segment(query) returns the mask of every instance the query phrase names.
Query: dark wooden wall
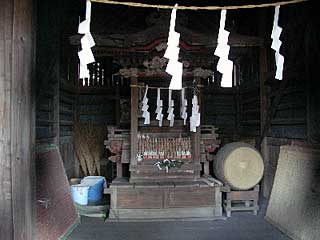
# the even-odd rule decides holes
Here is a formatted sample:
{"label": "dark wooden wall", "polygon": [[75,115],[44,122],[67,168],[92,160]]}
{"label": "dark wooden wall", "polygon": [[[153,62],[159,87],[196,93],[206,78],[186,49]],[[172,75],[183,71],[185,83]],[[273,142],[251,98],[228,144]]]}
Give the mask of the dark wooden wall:
{"label": "dark wooden wall", "polygon": [[219,128],[218,133],[220,134],[219,138],[225,143],[234,141],[239,138],[239,129],[238,122],[239,122],[238,115],[239,111],[237,108],[237,88],[230,89],[216,88],[207,88],[203,90],[203,99],[202,112],[203,116],[202,119],[204,124],[213,125],[218,128]]}
{"label": "dark wooden wall", "polygon": [[[320,97],[318,88],[316,86],[318,68],[317,63],[320,56],[319,42],[320,36],[319,31],[315,30],[319,25],[319,20],[313,13],[311,4],[303,4],[299,7],[290,6],[280,9],[280,25],[284,28],[281,38],[283,41],[283,45],[280,50],[285,57],[284,77],[281,82],[272,79],[273,75],[269,77],[266,87],[267,95],[268,108],[266,112],[269,118],[269,125],[265,134],[266,137],[262,143],[262,151],[265,161],[265,170],[263,194],[268,197],[271,190],[278,159],[280,146],[287,144],[307,144],[319,143],[320,138],[319,127]],[[272,51],[269,56],[269,70],[270,74],[275,72],[274,65],[274,56]]]}
{"label": "dark wooden wall", "polygon": [[72,90],[72,85],[63,78],[60,81],[59,106],[59,146],[61,157],[64,163],[65,170],[68,178],[76,176],[75,168],[74,148],[73,133],[73,125],[75,117],[75,96]]}
{"label": "dark wooden wall", "polygon": [[14,239],[29,240],[33,239],[34,229],[34,209],[35,199],[33,199],[33,190],[34,179],[32,178],[34,171],[32,150],[34,147],[33,123],[34,117],[34,100],[32,92],[32,81],[34,62],[34,49],[35,23],[34,6],[32,0],[23,0],[17,1],[5,0],[1,1],[0,14],[0,238],[8,240]]}
{"label": "dark wooden wall", "polygon": [[[222,140],[222,144],[240,140],[253,142],[260,135],[260,103],[259,64],[259,52],[257,48],[252,47],[250,48],[234,48],[239,52],[237,56],[234,60],[234,76],[235,86],[231,88],[223,88],[219,87],[215,84],[203,87],[202,94],[203,98],[202,111],[203,116],[202,118],[203,124],[212,124],[219,128],[220,139]],[[206,80],[201,83],[206,85]]]}
{"label": "dark wooden wall", "polygon": [[243,54],[239,60],[237,69],[239,81],[238,93],[238,115],[239,120],[238,125],[239,129],[240,139],[254,139],[260,135],[260,113],[261,109],[260,100],[260,82],[261,76],[259,66],[259,49],[255,47],[249,49]]}
{"label": "dark wooden wall", "polygon": [[[308,91],[307,87],[310,80],[310,76],[308,76],[309,69],[307,69],[308,63],[307,52],[306,38],[311,32],[307,33],[307,27],[312,23],[307,3],[299,6],[288,6],[280,9],[280,14],[279,25],[284,28],[280,38],[283,42],[280,52],[285,56],[283,79],[281,82],[274,79],[275,69],[274,51],[270,49],[268,56],[269,73],[266,85],[268,102],[269,108],[267,112],[270,118],[269,126],[266,135],[271,137],[308,140],[308,131],[307,120],[308,114],[307,101]],[[308,46],[315,46],[315,43],[310,42]],[[272,29],[271,22],[267,29]],[[268,17],[271,17],[272,11]]]}
{"label": "dark wooden wall", "polygon": [[97,125],[104,126],[110,125],[114,125],[116,122],[115,109],[116,105],[114,97],[112,93],[108,92],[104,94],[98,93],[93,91],[87,92],[85,90],[77,96],[78,100],[77,111],[77,116],[80,122],[91,122]]}
{"label": "dark wooden wall", "polygon": [[72,58],[72,50],[68,44],[67,36],[76,31],[77,20],[74,14],[69,20],[67,17],[70,10],[70,2],[66,1],[38,1],[37,8],[38,17],[37,28],[38,32],[37,37],[37,68],[36,99],[36,138],[37,144],[55,144],[59,147],[66,171],[68,177],[73,177],[75,168],[73,137],[73,123],[75,115],[75,88],[74,83],[70,74],[74,69],[70,69]]}
{"label": "dark wooden wall", "polygon": [[316,30],[320,28],[320,21],[315,9],[314,10],[311,5],[308,10],[309,14],[309,19],[308,23],[306,27],[306,34],[304,40],[305,51],[305,55],[306,61],[305,61],[307,84],[307,121],[308,141],[311,143],[320,143],[320,107],[319,105],[320,101],[319,80],[319,69],[320,47],[319,43],[320,41],[320,32]]}

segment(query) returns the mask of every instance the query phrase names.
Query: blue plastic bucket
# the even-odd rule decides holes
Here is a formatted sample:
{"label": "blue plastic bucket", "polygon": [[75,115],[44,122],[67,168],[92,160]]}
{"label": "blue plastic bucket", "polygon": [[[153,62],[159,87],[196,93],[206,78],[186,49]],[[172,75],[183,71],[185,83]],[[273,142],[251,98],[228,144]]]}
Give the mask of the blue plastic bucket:
{"label": "blue plastic bucket", "polygon": [[76,185],[72,185],[71,188],[71,195],[74,202],[80,205],[87,205],[88,203],[88,196],[89,188],[91,188],[87,185],[82,184],[78,184]]}
{"label": "blue plastic bucket", "polygon": [[85,177],[81,180],[81,184],[89,186],[88,195],[88,202],[97,202],[101,200],[102,200],[104,188],[105,180],[105,178],[100,176],[87,176],[89,177]]}

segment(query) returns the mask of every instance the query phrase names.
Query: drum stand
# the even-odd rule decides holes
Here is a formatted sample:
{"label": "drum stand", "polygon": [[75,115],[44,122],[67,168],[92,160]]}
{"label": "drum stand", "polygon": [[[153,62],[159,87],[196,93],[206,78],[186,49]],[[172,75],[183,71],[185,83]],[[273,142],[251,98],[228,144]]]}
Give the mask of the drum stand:
{"label": "drum stand", "polygon": [[257,213],[259,209],[258,201],[259,197],[259,185],[256,185],[253,189],[249,190],[231,190],[229,186],[222,187],[222,191],[226,193],[226,197],[223,204],[224,209],[227,215],[227,217],[231,217],[231,212],[236,211],[252,211],[254,215],[257,215]]}

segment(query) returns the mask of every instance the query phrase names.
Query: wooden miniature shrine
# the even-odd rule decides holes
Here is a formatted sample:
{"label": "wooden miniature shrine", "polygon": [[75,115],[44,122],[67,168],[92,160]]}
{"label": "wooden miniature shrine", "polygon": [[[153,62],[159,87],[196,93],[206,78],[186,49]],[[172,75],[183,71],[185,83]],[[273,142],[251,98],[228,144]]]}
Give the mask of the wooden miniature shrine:
{"label": "wooden miniature shrine", "polygon": [[[220,189],[221,185],[213,183],[210,185],[201,179],[201,172],[204,168],[205,174],[209,174],[209,163],[212,159],[212,154],[219,145],[220,141],[213,126],[204,126],[198,127],[196,133],[191,133],[188,125],[184,125],[182,120],[176,120],[173,127],[169,127],[169,121],[164,121],[160,128],[157,121],[152,120],[149,125],[144,125],[140,118],[139,110],[138,87],[131,87],[131,131],[109,127],[108,140],[104,143],[113,155],[109,158],[117,164],[117,178],[111,183],[111,203],[110,218],[123,219],[132,218],[136,219],[143,218],[192,218],[199,217],[212,218],[222,216],[221,193]],[[170,168],[161,168],[158,164],[165,161],[178,161],[181,165]],[[123,164],[129,164],[130,179],[123,178]],[[138,79],[134,78],[131,85],[139,85]]]}

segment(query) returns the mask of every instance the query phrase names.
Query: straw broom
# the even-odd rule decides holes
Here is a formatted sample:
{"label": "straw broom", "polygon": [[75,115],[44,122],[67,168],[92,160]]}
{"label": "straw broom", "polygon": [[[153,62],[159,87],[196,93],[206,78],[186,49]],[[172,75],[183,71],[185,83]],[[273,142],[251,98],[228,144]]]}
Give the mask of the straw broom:
{"label": "straw broom", "polygon": [[97,172],[100,176],[100,159],[103,152],[104,147],[103,143],[106,131],[106,127],[101,127],[96,125],[91,122],[86,123],[76,122],[74,126],[75,126],[74,130],[75,138],[75,149],[81,168],[85,175],[95,175]]}

